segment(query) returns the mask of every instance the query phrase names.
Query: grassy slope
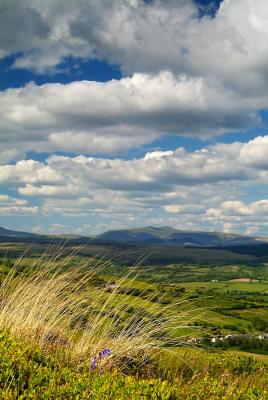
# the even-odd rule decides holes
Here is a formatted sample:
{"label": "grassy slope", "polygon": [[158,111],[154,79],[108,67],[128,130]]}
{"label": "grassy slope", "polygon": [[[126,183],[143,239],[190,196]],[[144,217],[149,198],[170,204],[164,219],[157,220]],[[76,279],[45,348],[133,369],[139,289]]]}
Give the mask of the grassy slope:
{"label": "grassy slope", "polygon": [[[116,370],[100,376],[95,373],[90,372],[87,363],[79,370],[68,364],[64,365],[55,354],[45,355],[40,349],[22,341],[16,340],[9,335],[2,332],[0,336],[0,378],[1,400],[30,399],[40,400],[45,399],[56,399],[73,400],[88,399],[101,400],[105,399],[136,400],[144,399],[173,400],[218,399],[229,398],[233,400],[268,400],[267,383],[267,366],[263,363],[253,359],[236,355],[226,356],[197,352],[182,354],[188,364],[180,362],[180,358],[168,355],[164,355],[161,362],[158,362],[157,373],[153,363],[150,370],[147,365],[147,377],[141,376],[125,376]],[[161,380],[158,376],[162,376]]]}

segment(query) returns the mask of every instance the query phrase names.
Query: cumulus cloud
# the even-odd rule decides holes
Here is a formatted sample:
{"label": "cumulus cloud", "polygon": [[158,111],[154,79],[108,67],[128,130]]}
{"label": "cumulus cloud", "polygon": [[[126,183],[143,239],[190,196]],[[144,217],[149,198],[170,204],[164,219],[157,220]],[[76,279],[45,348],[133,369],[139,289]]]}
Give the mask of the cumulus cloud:
{"label": "cumulus cloud", "polygon": [[44,184],[48,182],[50,183],[59,182],[60,178],[59,174],[48,165],[43,164],[33,160],[22,160],[13,165],[4,165],[0,166],[1,171],[0,176],[0,184],[10,183],[23,182],[30,184],[37,182],[40,184],[42,183]]}
{"label": "cumulus cloud", "polygon": [[[71,56],[85,59],[98,57],[120,65],[125,73],[141,72],[154,73],[168,69],[176,74],[181,73],[197,76],[213,76],[239,92],[258,99],[259,106],[267,105],[267,87],[268,31],[267,27],[268,5],[265,0],[223,0],[214,19],[207,15],[199,19],[197,6],[191,1],[164,1],[156,0],[148,2],[140,0],[83,0],[68,2],[61,0],[48,1],[34,0],[25,0],[21,2],[14,0],[7,0],[1,3],[0,24],[0,56],[19,53],[15,63],[16,67],[32,69],[41,72],[57,67],[66,57]],[[15,34],[13,26],[17,27]]]}
{"label": "cumulus cloud", "polygon": [[148,153],[143,158],[130,160],[97,158],[82,156],[78,156],[73,158],[64,156],[50,156],[46,163],[30,160],[19,161],[14,165],[0,166],[0,182],[17,184],[21,194],[32,196],[43,196],[52,197],[62,194],[76,197],[78,193],[88,193],[95,188],[104,188],[116,191],[147,191],[168,192],[178,185],[188,185],[235,180],[245,180],[252,179],[258,175],[259,171],[252,170],[231,159],[228,154],[220,153],[213,147],[192,152],[188,152],[181,147],[174,151]]}
{"label": "cumulus cloud", "polygon": [[251,201],[247,202],[240,200],[233,200],[225,201],[216,207],[208,208],[206,212],[207,220],[211,222],[216,221],[218,224],[223,226],[227,224],[229,225],[229,231],[239,230],[239,224],[244,228],[243,232],[250,235],[265,235],[268,227],[268,201],[267,199],[268,198],[256,201]]}
{"label": "cumulus cloud", "polygon": [[[105,83],[85,81],[75,82],[68,84],[47,84],[40,86],[30,84],[23,88],[6,90],[0,93],[0,139],[3,162],[10,155],[14,157],[16,150],[19,156],[23,151],[45,151],[50,152],[58,150],[73,152],[114,153],[145,144],[166,133],[204,137],[238,129],[242,130],[254,125],[259,121],[255,111],[247,102],[217,84],[212,84],[201,78],[187,78],[183,76],[175,76],[169,72],[163,72],[154,76],[139,74]],[[8,152],[12,143],[12,153]]]}
{"label": "cumulus cloud", "polygon": [[34,8],[34,5],[27,1],[22,1],[18,2],[15,0],[9,0],[7,1],[2,1],[0,5],[0,57],[3,58],[9,55],[32,50],[42,46],[42,41],[51,33],[48,25],[44,18],[42,18],[40,11]]}
{"label": "cumulus cloud", "polygon": [[38,207],[29,205],[29,203],[27,200],[23,199],[14,198],[7,195],[0,195],[0,215],[4,216],[23,215],[32,215],[37,213],[38,209]]}
{"label": "cumulus cloud", "polygon": [[55,1],[27,0],[21,2],[10,0],[1,3],[0,22],[0,57],[17,54],[14,66],[42,72],[56,68],[69,56],[85,59],[92,58],[103,58],[112,63],[119,63],[124,73],[133,75],[105,83],[83,81],[66,84],[48,84],[41,86],[31,84],[19,89],[10,89],[0,93],[0,163],[21,158],[29,151],[116,154],[147,144],[166,134],[186,135],[206,137],[232,131],[242,131],[259,124],[258,110],[268,106],[267,67],[268,58],[266,17],[268,13],[267,3],[263,0],[223,0],[214,18],[209,16],[199,17],[197,6],[191,1],[165,1],[121,0],[108,2],[104,0]]}
{"label": "cumulus cloud", "polygon": [[258,147],[260,142],[265,142],[266,137],[260,137],[246,143],[239,142],[228,144],[221,144],[205,147],[199,150],[188,152],[182,148],[172,151],[157,151],[148,153],[142,158],[129,160],[87,157],[51,156],[44,162],[29,160],[19,161],[15,164],[0,166],[0,183],[8,189],[15,188],[21,199],[27,201],[27,206],[32,207],[36,198],[40,203],[40,210],[44,216],[59,215],[67,217],[94,217],[116,219],[117,223],[143,224],[158,220],[167,224],[176,221],[188,227],[203,229],[227,229],[230,223],[234,230],[248,229],[254,218],[262,218],[268,210],[268,204],[263,191],[261,200],[249,203],[245,200],[250,194],[252,187],[267,182],[267,171],[254,162],[249,164],[248,159],[241,156],[247,146]]}
{"label": "cumulus cloud", "polygon": [[[266,178],[266,164],[262,170],[257,158],[258,152],[254,152],[254,145],[258,150],[260,143],[267,143],[266,155],[268,151],[267,136],[255,138],[247,143],[239,142],[228,144],[218,144],[202,148],[196,151],[188,152],[182,147],[172,151],[161,151],[149,152],[142,158],[130,160],[88,157],[82,155],[74,157],[52,155],[44,162],[29,160],[22,160],[14,164],[0,165],[0,183],[16,185],[22,194],[31,196],[35,195],[40,196],[53,197],[58,195],[62,192],[63,196],[75,196],[89,193],[94,189],[104,188],[109,190],[133,192],[138,191],[162,192],[169,193],[178,185],[189,186],[201,184],[208,184],[233,181],[242,182],[259,181]],[[256,157],[249,163],[248,157],[243,156],[249,147]],[[260,155],[261,162],[263,157],[263,151]]]}
{"label": "cumulus cloud", "polygon": [[[15,62],[15,67],[33,69],[39,72],[43,72],[54,68],[67,56],[86,58],[104,57],[110,61],[121,64],[124,70],[132,70],[134,63],[141,64],[143,57],[145,64],[153,65],[155,59],[167,68],[170,63],[170,56],[168,50],[179,48],[175,34],[181,33],[186,19],[187,20],[198,12],[190,1],[183,1],[177,2],[171,1],[161,2],[155,1],[148,4],[141,0],[113,0],[108,2],[104,0],[76,0],[69,2],[58,0],[44,2],[40,0],[25,0],[19,3],[15,0],[9,0],[2,3],[0,17],[1,34],[0,39],[1,57],[11,54],[21,53]],[[14,25],[20,28],[15,35],[13,29]],[[145,55],[148,50],[151,56]],[[25,34],[21,35],[22,30]]]}
{"label": "cumulus cloud", "polygon": [[242,145],[239,157],[242,162],[250,166],[253,166],[264,170],[268,170],[268,136],[260,136]]}

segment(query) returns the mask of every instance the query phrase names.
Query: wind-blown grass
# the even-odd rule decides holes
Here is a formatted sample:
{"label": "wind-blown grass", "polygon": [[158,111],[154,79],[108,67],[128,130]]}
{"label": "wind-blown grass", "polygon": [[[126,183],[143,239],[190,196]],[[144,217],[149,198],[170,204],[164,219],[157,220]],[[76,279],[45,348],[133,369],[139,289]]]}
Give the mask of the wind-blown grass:
{"label": "wind-blown grass", "polygon": [[[21,267],[22,259],[17,262],[1,283],[0,292],[1,309],[0,314],[0,330],[8,331],[16,338],[25,340],[37,345],[47,352],[56,352],[67,362],[77,366],[82,366],[86,362],[89,367],[94,360],[94,368],[101,370],[111,370],[115,367],[125,369],[146,363],[156,350],[170,342],[174,331],[185,325],[191,319],[189,310],[179,314],[174,311],[175,304],[160,306],[161,296],[157,301],[149,297],[142,299],[142,307],[140,306],[141,298],[124,295],[124,282],[136,279],[136,270],[130,271],[113,284],[113,280],[98,285],[97,274],[103,266],[99,263],[68,269],[71,256],[65,258],[59,262],[59,251],[49,260],[45,254],[30,267]],[[108,349],[104,357],[102,353],[103,349]],[[134,311],[129,313],[130,305]]]}

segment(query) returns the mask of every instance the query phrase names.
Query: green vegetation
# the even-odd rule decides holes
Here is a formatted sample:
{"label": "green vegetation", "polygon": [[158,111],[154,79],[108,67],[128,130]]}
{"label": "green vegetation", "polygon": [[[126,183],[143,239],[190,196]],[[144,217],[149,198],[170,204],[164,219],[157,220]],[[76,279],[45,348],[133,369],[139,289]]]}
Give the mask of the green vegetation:
{"label": "green vegetation", "polygon": [[[2,259],[0,301],[0,384],[2,399],[125,399],[243,399],[268,399],[268,368],[267,341],[260,341],[257,336],[268,331],[268,287],[266,280],[267,266],[245,266],[237,265],[215,266],[189,264],[169,265],[165,267],[147,266],[130,268],[114,261],[105,261],[83,256],[77,248],[69,258],[62,249],[53,250],[54,257],[50,256],[52,249],[42,254],[43,248],[39,245],[19,259],[15,258],[14,253]],[[212,343],[210,338],[234,333],[231,338],[222,342]],[[202,280],[202,270],[206,274],[207,280]],[[107,349],[108,353],[102,358],[101,353]],[[221,280],[228,275],[231,280]]]}
{"label": "green vegetation", "polygon": [[0,378],[1,400],[18,399],[34,399],[38,400],[47,399],[78,400],[86,399],[101,400],[106,399],[135,400],[144,399],[173,400],[218,399],[229,398],[233,400],[268,400],[267,376],[268,372],[267,364],[257,361],[252,358],[238,355],[225,355],[209,354],[202,352],[183,355],[185,362],[175,355],[171,357],[165,353],[159,361],[153,360],[141,369],[126,375],[116,369],[101,375],[90,371],[88,360],[77,369],[66,360],[64,364],[58,353],[46,354],[39,348],[21,340],[16,340],[8,334],[0,333]]}
{"label": "green vegetation", "polygon": [[261,340],[257,338],[248,337],[247,335],[241,336],[236,335],[238,336],[231,336],[222,341],[222,340],[218,339],[215,343],[214,347],[224,349],[235,348],[248,352],[257,352],[264,354],[268,354],[268,340]]}

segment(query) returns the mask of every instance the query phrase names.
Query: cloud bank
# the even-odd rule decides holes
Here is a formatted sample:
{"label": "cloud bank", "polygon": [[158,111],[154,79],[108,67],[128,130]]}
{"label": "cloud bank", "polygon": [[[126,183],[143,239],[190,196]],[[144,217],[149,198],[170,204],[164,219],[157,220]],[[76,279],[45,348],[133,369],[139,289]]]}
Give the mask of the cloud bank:
{"label": "cloud bank", "polygon": [[135,74],[131,77],[110,81],[106,83],[87,81],[73,82],[69,84],[46,84],[42,86],[30,84],[23,88],[6,90],[0,93],[0,139],[1,147],[0,156],[1,160],[18,156],[29,151],[44,151],[48,152],[59,151],[98,153],[116,153],[140,146],[166,134],[195,136],[204,138],[225,132],[245,129],[261,122],[255,110],[249,102],[218,85],[208,82],[201,78],[189,78],[182,76],[175,76],[169,72],[163,72],[155,76],[144,74]]}
{"label": "cloud bank", "polygon": [[[63,156],[51,156],[44,162],[29,160],[22,160],[14,164],[0,166],[0,184],[9,189],[15,188],[17,194],[21,199],[23,208],[16,212],[37,213],[37,206],[33,205],[36,199],[40,201],[38,212],[43,216],[61,214],[68,218],[94,215],[100,218],[115,218],[122,223],[127,220],[138,225],[142,221],[162,223],[160,221],[173,222],[177,227],[184,223],[190,228],[225,229],[228,223],[234,230],[241,229],[246,230],[260,222],[261,226],[267,226],[268,193],[263,189],[259,194],[260,198],[255,201],[250,200],[251,187],[266,187],[268,179],[268,164],[263,163],[263,153],[268,153],[268,138],[264,135],[246,143],[239,142],[209,146],[189,153],[183,147],[173,151],[159,151],[147,153],[144,157],[132,160],[97,158],[82,156],[73,157]],[[251,151],[256,156],[249,160],[248,155]],[[262,152],[257,152],[261,144]],[[2,214],[6,212],[4,207]]]}

